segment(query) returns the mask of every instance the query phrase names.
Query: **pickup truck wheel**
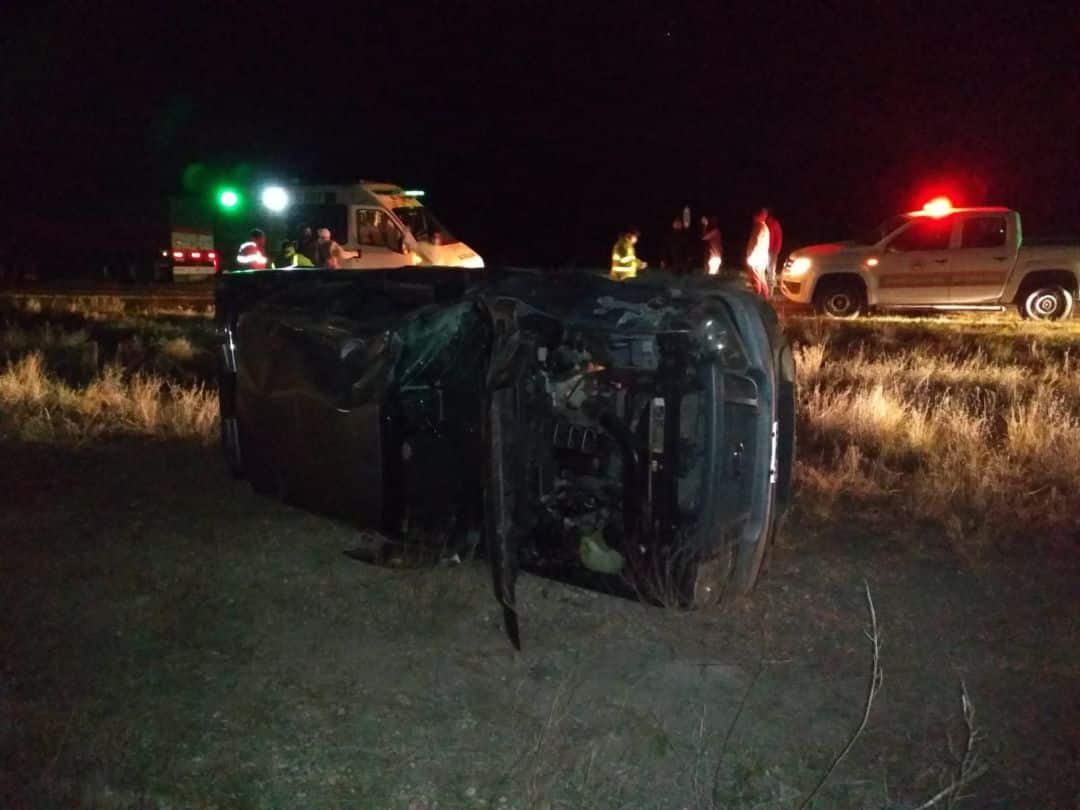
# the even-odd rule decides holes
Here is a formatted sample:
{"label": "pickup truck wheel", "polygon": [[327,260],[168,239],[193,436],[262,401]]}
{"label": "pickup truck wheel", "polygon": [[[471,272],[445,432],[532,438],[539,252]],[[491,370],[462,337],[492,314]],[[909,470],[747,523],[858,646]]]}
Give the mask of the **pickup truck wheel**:
{"label": "pickup truck wheel", "polygon": [[1066,289],[1059,285],[1050,285],[1031,290],[1024,296],[1020,304],[1020,312],[1024,317],[1037,320],[1056,320],[1069,317],[1072,312],[1074,303],[1072,294]]}
{"label": "pickup truck wheel", "polygon": [[821,284],[814,295],[814,306],[817,311],[831,318],[842,319],[852,319],[857,317],[865,311],[866,307],[865,292],[854,282],[843,281]]}

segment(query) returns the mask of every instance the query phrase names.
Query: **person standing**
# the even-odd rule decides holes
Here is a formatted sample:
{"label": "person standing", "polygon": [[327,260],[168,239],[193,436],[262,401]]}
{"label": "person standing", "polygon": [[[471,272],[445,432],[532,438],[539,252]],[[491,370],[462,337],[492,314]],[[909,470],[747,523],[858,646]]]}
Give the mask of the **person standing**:
{"label": "person standing", "polygon": [[624,280],[636,277],[638,271],[647,268],[647,263],[637,258],[635,247],[639,237],[639,231],[631,229],[620,235],[612,250],[610,276],[616,280]]}
{"label": "person standing", "polygon": [[260,229],[253,229],[250,233],[250,240],[241,244],[237,256],[237,264],[241,270],[265,270],[269,264],[266,252],[266,236]]}
{"label": "person standing", "polygon": [[754,218],[750,236],[746,250],[746,263],[750,272],[750,281],[752,289],[758,294],[765,298],[769,297],[767,281],[769,258],[769,231],[767,223],[767,212],[762,208]]}
{"label": "person standing", "polygon": [[311,227],[305,224],[300,229],[300,237],[298,243],[298,252],[308,259],[313,265],[315,257],[315,248],[317,239]]}
{"label": "person standing", "polygon": [[701,220],[702,226],[702,241],[704,245],[705,271],[707,275],[719,275],[722,266],[723,246],[722,234],[719,228],[717,216],[703,216]]}
{"label": "person standing", "polygon": [[332,239],[331,231],[326,227],[318,229],[318,240],[315,246],[316,256],[314,260],[315,266],[333,269],[341,269],[343,261],[350,258],[358,258],[362,255],[359,250],[355,252],[346,251],[341,245]]}
{"label": "person standing", "polygon": [[302,253],[298,252],[296,242],[289,240],[285,240],[281,246],[282,260],[281,269],[309,268],[313,267],[313,263]]}
{"label": "person standing", "polygon": [[777,287],[777,272],[778,260],[781,249],[783,231],[779,222],[770,209],[765,208],[766,222],[769,233],[769,260],[767,280],[770,296],[776,293]]}
{"label": "person standing", "polygon": [[663,266],[669,272],[675,274],[681,274],[686,271],[687,263],[687,250],[686,233],[682,216],[674,219],[666,240]]}

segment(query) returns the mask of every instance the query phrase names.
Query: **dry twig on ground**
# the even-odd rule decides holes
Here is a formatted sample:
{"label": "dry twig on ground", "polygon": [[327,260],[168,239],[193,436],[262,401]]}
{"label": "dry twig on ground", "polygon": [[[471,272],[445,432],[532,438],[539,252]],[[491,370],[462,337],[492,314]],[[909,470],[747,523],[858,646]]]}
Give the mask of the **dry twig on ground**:
{"label": "dry twig on ground", "polygon": [[962,681],[961,686],[962,712],[967,730],[967,736],[964,753],[959,764],[956,776],[951,783],[914,810],[926,810],[947,799],[947,807],[951,810],[956,800],[960,798],[961,791],[984,774],[989,767],[980,761],[976,749],[976,744],[982,736],[975,723],[975,708],[968,695],[966,685]]}
{"label": "dry twig on ground", "polygon": [[803,810],[809,806],[812,800],[829,779],[839,764],[853,747],[867,725],[874,700],[881,688],[883,681],[883,672],[880,662],[880,638],[875,609],[869,584],[864,582],[871,625],[866,634],[872,645],[872,669],[865,700],[863,713],[861,721],[844,746],[827,768],[815,786],[798,807]]}

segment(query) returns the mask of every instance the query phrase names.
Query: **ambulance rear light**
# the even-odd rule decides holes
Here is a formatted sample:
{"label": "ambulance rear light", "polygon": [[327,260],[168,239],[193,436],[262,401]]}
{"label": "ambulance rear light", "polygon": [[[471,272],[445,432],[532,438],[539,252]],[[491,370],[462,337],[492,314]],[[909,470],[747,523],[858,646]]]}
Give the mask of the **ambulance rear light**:
{"label": "ambulance rear light", "polygon": [[[193,250],[173,250],[170,255],[175,263],[196,264],[200,265],[205,264],[212,264],[216,265],[218,261],[218,255],[216,251]],[[167,258],[170,254],[169,251],[162,251],[162,256]]]}

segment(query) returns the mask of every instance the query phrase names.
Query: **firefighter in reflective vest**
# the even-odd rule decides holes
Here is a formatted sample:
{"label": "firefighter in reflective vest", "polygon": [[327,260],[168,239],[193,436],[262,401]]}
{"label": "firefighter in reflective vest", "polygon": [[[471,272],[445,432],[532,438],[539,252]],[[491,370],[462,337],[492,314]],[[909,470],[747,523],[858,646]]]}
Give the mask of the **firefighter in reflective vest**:
{"label": "firefighter in reflective vest", "polygon": [[635,246],[639,237],[639,232],[634,228],[620,235],[613,248],[611,260],[611,277],[616,280],[623,280],[636,277],[638,271],[647,267],[647,263],[636,257]]}
{"label": "firefighter in reflective vest", "polygon": [[250,234],[251,239],[240,246],[237,256],[237,263],[240,270],[262,270],[268,268],[268,260],[266,252],[266,236],[260,229],[253,229]]}
{"label": "firefighter in reflective vest", "polygon": [[285,269],[306,268],[311,268],[314,266],[311,260],[302,253],[297,250],[297,242],[290,240],[284,240],[281,246],[282,259],[280,264],[275,263],[275,268]]}

